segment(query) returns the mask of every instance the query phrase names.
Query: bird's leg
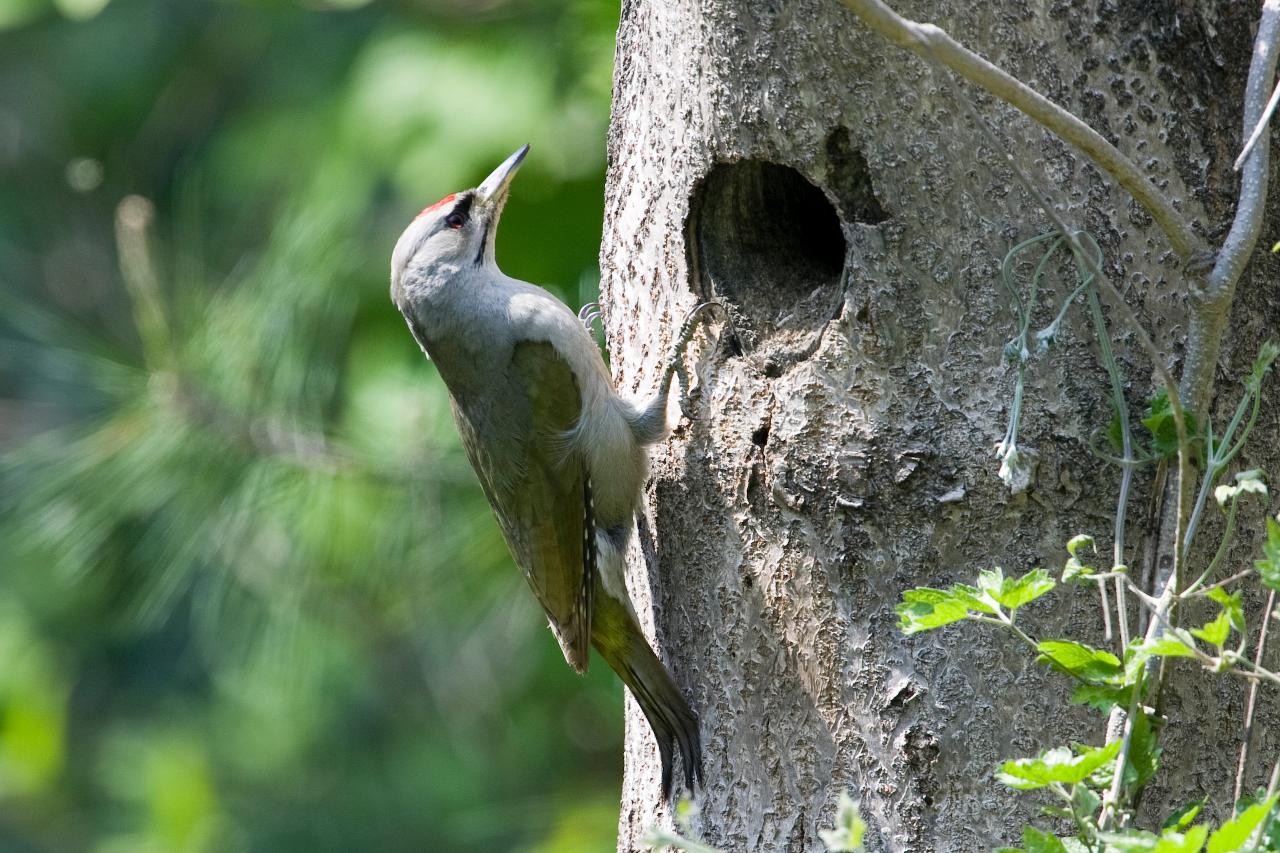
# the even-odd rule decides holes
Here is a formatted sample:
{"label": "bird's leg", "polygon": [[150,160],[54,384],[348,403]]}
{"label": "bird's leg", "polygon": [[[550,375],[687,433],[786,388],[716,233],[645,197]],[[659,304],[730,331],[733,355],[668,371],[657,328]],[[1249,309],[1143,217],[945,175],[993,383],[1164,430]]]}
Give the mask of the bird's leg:
{"label": "bird's leg", "polygon": [[599,302],[591,302],[582,306],[577,316],[579,320],[590,334],[594,335],[594,323],[601,318],[602,314]]}
{"label": "bird's leg", "polygon": [[684,364],[685,352],[698,326],[713,310],[720,311],[726,322],[728,339],[733,352],[741,354],[741,345],[728,307],[721,300],[712,300],[699,305],[690,311],[682,324],[662,373],[658,391],[644,407],[633,424],[633,428],[642,443],[651,443],[660,439],[666,432],[666,411],[673,378],[678,377],[680,381],[680,405],[682,413],[691,418],[689,404],[696,393],[691,394],[688,374]]}

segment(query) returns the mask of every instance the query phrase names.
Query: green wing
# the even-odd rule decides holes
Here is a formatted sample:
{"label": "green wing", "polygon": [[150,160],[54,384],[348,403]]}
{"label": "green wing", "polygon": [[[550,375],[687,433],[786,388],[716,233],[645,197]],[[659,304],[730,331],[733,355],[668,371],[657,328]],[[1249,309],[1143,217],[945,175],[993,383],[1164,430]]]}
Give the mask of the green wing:
{"label": "green wing", "polygon": [[[579,672],[587,670],[591,629],[592,597],[596,571],[595,533],[589,484],[581,460],[567,449],[563,436],[577,423],[581,409],[580,390],[569,366],[550,343],[526,342],[515,345],[506,393],[512,396],[503,410],[522,413],[497,428],[514,458],[501,472],[477,458],[473,459],[510,549],[543,608],[568,663]],[[482,448],[485,442],[467,442]]]}

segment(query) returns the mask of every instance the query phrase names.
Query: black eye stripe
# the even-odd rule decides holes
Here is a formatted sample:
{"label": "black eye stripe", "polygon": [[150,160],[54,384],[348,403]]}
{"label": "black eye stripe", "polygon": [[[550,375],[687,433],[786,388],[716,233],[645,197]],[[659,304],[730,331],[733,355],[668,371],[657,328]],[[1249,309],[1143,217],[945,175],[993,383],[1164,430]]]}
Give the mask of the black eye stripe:
{"label": "black eye stripe", "polygon": [[467,193],[457,202],[451,212],[451,214],[455,214],[461,217],[464,221],[468,218],[474,199],[474,193]]}

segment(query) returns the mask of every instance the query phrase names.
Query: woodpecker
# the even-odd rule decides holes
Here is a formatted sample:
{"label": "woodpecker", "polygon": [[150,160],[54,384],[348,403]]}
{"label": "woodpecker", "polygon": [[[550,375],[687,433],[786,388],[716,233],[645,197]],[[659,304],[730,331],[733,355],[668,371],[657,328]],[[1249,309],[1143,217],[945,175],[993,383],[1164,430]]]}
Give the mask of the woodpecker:
{"label": "woodpecker", "polygon": [[673,374],[682,372],[682,354],[706,308],[724,306],[706,302],[686,318],[652,400],[637,406],[619,397],[587,323],[547,290],[502,274],[495,261],[495,233],[511,182],[529,148],[527,144],[508,158],[476,188],[449,195],[423,210],[399,237],[391,261],[391,296],[413,335],[446,383],[461,440],[514,558],[541,605],[568,664],[578,673],[586,672],[590,643],[630,690],[655,734],[661,760],[663,796],[672,794],[673,743],[680,752],[687,788],[703,781],[699,719],[643,635],[624,582],[624,556],[633,531],[648,467],[645,448],[666,436],[668,400]]}

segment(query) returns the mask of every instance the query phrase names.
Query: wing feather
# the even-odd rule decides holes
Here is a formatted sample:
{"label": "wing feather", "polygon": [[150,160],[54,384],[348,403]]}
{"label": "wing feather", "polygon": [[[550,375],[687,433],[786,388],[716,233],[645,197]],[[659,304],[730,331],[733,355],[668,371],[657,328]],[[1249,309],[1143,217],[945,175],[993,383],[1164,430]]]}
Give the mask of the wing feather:
{"label": "wing feather", "polygon": [[[465,443],[512,553],[547,616],[568,663],[580,673],[587,669],[591,631],[592,597],[596,571],[595,527],[590,485],[581,459],[563,438],[576,425],[581,411],[581,394],[571,368],[549,342],[523,342],[514,346],[509,380],[501,391],[503,419],[469,417],[471,406],[455,404],[460,428],[471,434]],[[485,448],[506,447],[501,464]]]}

